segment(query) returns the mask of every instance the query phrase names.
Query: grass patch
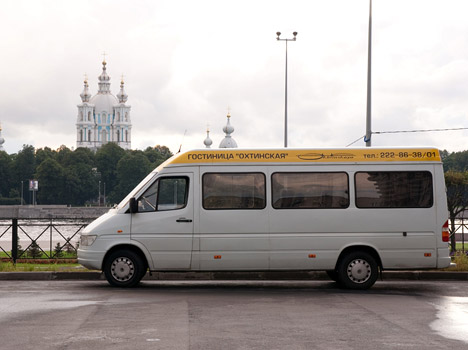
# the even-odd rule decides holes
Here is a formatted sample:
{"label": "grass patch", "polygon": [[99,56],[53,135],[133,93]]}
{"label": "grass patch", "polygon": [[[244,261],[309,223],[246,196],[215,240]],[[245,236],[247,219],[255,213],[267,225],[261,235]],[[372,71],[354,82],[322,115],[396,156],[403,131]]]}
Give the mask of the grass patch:
{"label": "grass patch", "polygon": [[84,271],[90,271],[82,266],[82,265],[74,263],[51,263],[47,264],[39,263],[41,264],[25,263],[18,263],[15,265],[10,262],[0,262],[0,272],[35,272],[39,271],[60,272],[77,272]]}
{"label": "grass patch", "polygon": [[452,262],[456,263],[456,267],[450,267],[446,269],[443,270],[448,271],[468,271],[468,256],[465,251],[465,253],[461,252],[457,252],[452,258]]}

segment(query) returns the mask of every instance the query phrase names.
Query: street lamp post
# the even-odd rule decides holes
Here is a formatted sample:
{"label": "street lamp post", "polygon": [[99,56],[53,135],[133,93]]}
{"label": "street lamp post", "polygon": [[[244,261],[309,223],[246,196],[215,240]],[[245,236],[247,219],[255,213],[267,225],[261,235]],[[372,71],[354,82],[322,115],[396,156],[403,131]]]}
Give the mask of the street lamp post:
{"label": "street lamp post", "polygon": [[369,17],[368,40],[368,57],[367,88],[367,99],[366,122],[366,132],[364,140],[366,144],[366,147],[371,147],[372,141],[371,143],[372,132],[371,121],[372,123],[371,114],[371,73],[372,73],[371,69],[372,45],[371,47],[372,41],[372,0],[369,0]]}
{"label": "street lamp post", "polygon": [[277,40],[280,41],[285,41],[286,46],[285,57],[285,116],[284,137],[284,147],[286,148],[288,143],[287,140],[287,90],[288,62],[288,56],[287,47],[288,41],[296,41],[297,32],[293,32],[293,38],[287,39],[289,38],[281,39],[280,38],[281,32],[277,32],[276,34],[277,36]]}
{"label": "street lamp post", "polygon": [[98,205],[100,208],[101,204],[101,182],[99,179],[98,190]]}

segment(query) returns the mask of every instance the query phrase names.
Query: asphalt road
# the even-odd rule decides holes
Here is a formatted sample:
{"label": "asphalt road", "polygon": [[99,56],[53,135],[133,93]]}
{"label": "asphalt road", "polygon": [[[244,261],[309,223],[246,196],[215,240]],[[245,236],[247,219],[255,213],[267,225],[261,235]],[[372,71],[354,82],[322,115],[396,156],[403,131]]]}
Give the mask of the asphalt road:
{"label": "asphalt road", "polygon": [[401,281],[379,282],[370,290],[362,292],[338,289],[334,283],[326,281],[175,281],[171,282],[147,281],[134,289],[117,289],[109,287],[105,281],[0,281],[0,349],[185,349],[198,350],[223,349],[361,349],[468,349],[468,282],[450,281]]}

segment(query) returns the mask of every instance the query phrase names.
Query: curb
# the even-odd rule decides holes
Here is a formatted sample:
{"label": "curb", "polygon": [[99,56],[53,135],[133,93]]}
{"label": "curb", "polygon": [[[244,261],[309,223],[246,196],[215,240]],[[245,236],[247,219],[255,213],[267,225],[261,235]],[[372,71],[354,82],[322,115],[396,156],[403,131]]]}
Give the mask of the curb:
{"label": "curb", "polygon": [[[260,280],[293,281],[303,280],[307,281],[320,280],[331,280],[324,271],[299,271],[295,272],[155,272],[150,275],[148,273],[143,280],[174,281],[180,281],[223,280],[234,281],[247,280],[251,281]],[[66,280],[103,280],[105,279],[102,273],[98,271],[68,272],[44,272],[0,272],[0,280],[35,281]],[[468,272],[444,271],[384,271],[382,281],[404,280],[419,281],[468,281]]]}

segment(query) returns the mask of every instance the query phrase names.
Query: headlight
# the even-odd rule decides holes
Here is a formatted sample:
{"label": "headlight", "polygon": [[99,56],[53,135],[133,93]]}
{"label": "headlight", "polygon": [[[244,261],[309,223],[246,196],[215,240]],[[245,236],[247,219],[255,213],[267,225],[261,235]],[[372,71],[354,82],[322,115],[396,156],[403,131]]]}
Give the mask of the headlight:
{"label": "headlight", "polygon": [[82,246],[90,246],[93,244],[97,237],[97,235],[81,235],[80,244]]}

